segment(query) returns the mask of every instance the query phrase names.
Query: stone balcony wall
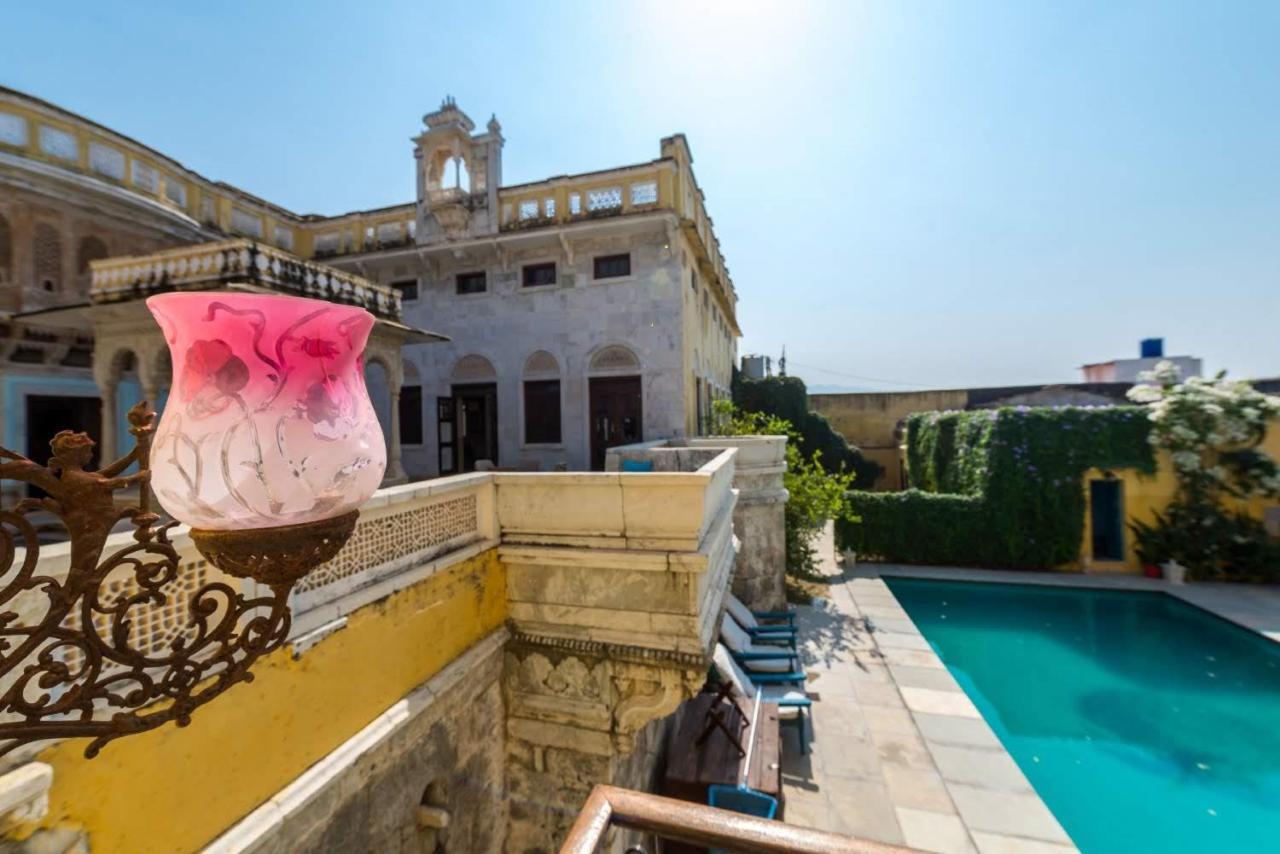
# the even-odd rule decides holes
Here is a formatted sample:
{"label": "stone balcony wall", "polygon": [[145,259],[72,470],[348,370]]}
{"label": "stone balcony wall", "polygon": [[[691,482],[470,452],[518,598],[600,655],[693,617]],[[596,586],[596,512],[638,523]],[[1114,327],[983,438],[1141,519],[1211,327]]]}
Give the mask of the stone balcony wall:
{"label": "stone balcony wall", "polygon": [[776,610],[785,607],[785,504],[789,497],[784,485],[786,436],[722,436],[690,439],[679,443],[663,440],[613,448],[607,454],[606,471],[619,471],[623,460],[652,461],[655,473],[678,471],[724,449],[736,449],[733,485],[738,494],[733,527],[741,544],[732,584],[733,593],[750,607],[760,610]]}

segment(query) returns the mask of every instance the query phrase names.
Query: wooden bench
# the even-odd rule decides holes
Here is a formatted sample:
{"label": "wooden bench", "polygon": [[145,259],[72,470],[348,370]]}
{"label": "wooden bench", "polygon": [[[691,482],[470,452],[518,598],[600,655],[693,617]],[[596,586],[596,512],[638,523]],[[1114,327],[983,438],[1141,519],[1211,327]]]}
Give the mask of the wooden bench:
{"label": "wooden bench", "polygon": [[[722,698],[714,692],[705,692],[685,703],[678,711],[668,740],[667,759],[661,794],[682,800],[706,804],[708,786],[715,784],[735,786],[742,780],[744,753],[748,751],[748,738],[755,739],[745,785],[778,799],[777,819],[782,820],[784,810],[781,779],[781,743],[777,705],[764,703],[754,732],[748,732],[754,709],[753,699],[743,697]],[[708,733],[709,714],[719,712],[727,730],[737,736],[737,744],[721,729],[713,725]],[[678,843],[668,843],[663,851],[690,852],[704,850]]]}

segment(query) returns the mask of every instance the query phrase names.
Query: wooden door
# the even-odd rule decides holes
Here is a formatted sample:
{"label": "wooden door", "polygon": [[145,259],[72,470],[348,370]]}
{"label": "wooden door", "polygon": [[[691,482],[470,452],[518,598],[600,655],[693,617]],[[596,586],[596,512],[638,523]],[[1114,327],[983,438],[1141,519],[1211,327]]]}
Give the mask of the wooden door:
{"label": "wooden door", "polygon": [[637,376],[617,377],[591,378],[589,382],[591,429],[591,463],[593,470],[604,470],[607,448],[643,441],[641,378]]}
{"label": "wooden door", "polygon": [[484,459],[498,466],[497,401],[496,383],[456,385],[452,389],[455,403],[455,433],[461,472],[474,472],[477,461]]}

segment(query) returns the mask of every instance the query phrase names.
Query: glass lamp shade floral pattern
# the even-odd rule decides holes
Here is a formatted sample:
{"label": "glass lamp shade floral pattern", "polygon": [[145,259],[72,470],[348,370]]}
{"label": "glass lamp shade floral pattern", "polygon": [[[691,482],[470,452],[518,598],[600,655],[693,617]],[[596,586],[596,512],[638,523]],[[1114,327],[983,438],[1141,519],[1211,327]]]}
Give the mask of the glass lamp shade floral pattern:
{"label": "glass lamp shade floral pattern", "polygon": [[362,354],[375,317],[360,308],[295,297],[217,292],[185,292],[152,296],[146,303],[165,335],[173,362],[173,387],[159,424],[151,453],[152,486],[163,508],[178,520],[206,530],[276,527],[329,519],[355,510],[379,487],[387,463],[383,435],[364,382]]}

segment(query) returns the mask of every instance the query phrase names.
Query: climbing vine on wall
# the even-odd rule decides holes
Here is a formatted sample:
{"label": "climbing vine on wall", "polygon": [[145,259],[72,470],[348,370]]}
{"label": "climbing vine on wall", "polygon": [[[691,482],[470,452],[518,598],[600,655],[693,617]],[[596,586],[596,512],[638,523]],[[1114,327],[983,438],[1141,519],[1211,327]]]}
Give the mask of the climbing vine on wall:
{"label": "climbing vine on wall", "polygon": [[907,462],[911,488],[902,492],[854,492],[849,499],[861,523],[836,527],[842,546],[865,556],[897,562],[992,566],[1031,569],[1056,566],[1077,559],[1083,533],[1085,501],[1083,473],[1090,468],[1154,470],[1149,421],[1142,407],[1074,407],[1018,408],[920,414],[910,416],[907,423]]}

